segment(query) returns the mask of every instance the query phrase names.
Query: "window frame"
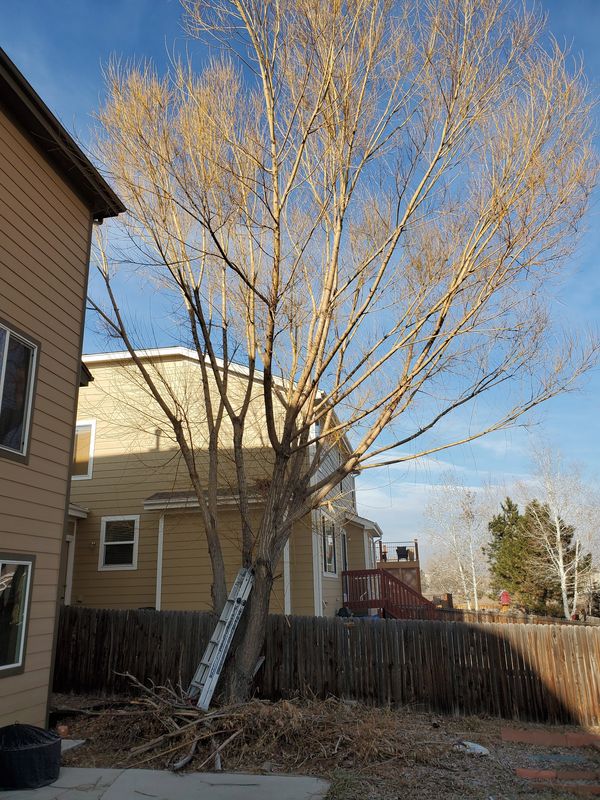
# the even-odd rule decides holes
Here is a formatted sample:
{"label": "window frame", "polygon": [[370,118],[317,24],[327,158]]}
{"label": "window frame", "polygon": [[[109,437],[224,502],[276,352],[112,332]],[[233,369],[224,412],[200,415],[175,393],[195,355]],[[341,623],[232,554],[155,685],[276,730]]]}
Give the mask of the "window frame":
{"label": "window frame", "polygon": [[348,547],[347,534],[345,530],[342,530],[340,538],[341,544],[341,553],[342,567],[342,571],[348,571]]}
{"label": "window frame", "polygon": [[[136,515],[118,515],[102,516],[101,521],[100,542],[98,562],[98,571],[128,571],[137,570],[138,554],[140,514]],[[104,564],[106,545],[119,544],[118,542],[106,542],[106,523],[116,521],[134,521],[134,531],[132,560],[132,564]],[[124,544],[131,542],[121,542]]]}
{"label": "window frame", "polygon": [[75,430],[75,434],[73,444],[73,449],[72,470],[74,467],[74,462],[76,451],[76,444],[77,428],[86,426],[90,426],[91,430],[90,435],[90,445],[88,457],[88,469],[86,474],[79,475],[71,474],[71,480],[90,480],[93,476],[93,470],[96,430],[96,419],[83,419],[76,421]]}
{"label": "window frame", "polygon": [[19,660],[10,665],[0,666],[0,679],[18,674],[22,674],[25,670],[25,664],[27,652],[28,633],[31,614],[31,602],[36,556],[33,554],[12,553],[0,552],[0,563],[7,564],[25,565],[29,567],[24,609],[23,633],[20,645]]}
{"label": "window frame", "polygon": [[7,355],[10,338],[13,336],[32,350],[32,358],[29,370],[27,393],[28,393],[25,410],[23,443],[23,447],[20,451],[0,444],[0,457],[28,464],[30,449],[35,390],[37,383],[37,378],[41,348],[41,343],[13,325],[0,318],[0,327],[6,331],[6,337],[0,363],[0,413],[6,373]]}
{"label": "window frame", "polygon": [[[337,564],[337,554],[335,530],[335,524],[332,520],[328,520],[324,514],[322,516],[322,540],[323,556],[322,565],[323,575],[329,577],[337,577],[338,573]],[[327,540],[328,536],[331,536],[333,543],[333,571],[328,569],[327,550]],[[330,526],[330,534],[325,525]]]}

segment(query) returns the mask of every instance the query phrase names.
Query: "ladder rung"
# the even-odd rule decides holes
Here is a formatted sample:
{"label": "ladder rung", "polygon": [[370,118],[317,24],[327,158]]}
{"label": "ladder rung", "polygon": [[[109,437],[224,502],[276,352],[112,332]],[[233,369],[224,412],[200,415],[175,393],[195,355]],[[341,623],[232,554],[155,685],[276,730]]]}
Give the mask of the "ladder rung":
{"label": "ladder rung", "polygon": [[188,689],[188,697],[194,697],[200,695],[197,706],[202,709],[208,709],[235,632],[253,585],[253,573],[247,568],[241,568],[238,574],[201,660]]}

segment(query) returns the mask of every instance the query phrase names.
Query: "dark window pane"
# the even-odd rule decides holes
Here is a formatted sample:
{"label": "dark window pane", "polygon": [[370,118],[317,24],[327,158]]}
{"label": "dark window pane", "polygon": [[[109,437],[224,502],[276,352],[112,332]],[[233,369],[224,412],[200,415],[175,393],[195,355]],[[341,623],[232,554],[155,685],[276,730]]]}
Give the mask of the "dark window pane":
{"label": "dark window pane", "polygon": [[114,521],[107,521],[105,529],[105,542],[129,542],[133,541],[135,533],[135,520],[116,520]]}
{"label": "dark window pane", "polygon": [[0,668],[20,664],[26,620],[27,586],[31,564],[8,564],[0,562]]}
{"label": "dark window pane", "polygon": [[3,390],[0,402],[0,445],[18,452],[24,451],[27,407],[33,351],[31,347],[22,342],[14,336],[10,336],[8,348]]}
{"label": "dark window pane", "polygon": [[133,565],[133,543],[129,544],[109,544],[105,545],[105,552],[104,565]]}

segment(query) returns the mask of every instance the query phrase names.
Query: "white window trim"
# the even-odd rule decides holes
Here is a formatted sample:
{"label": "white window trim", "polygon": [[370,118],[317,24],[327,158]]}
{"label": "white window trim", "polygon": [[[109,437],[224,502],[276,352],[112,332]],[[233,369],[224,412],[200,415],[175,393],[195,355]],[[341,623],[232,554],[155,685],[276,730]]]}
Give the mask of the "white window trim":
{"label": "white window trim", "polygon": [[21,559],[15,559],[1,558],[1,564],[23,565],[28,567],[26,591],[24,605],[25,613],[22,624],[23,628],[19,652],[19,657],[17,661],[11,664],[0,666],[0,677],[4,671],[18,669],[20,669],[24,664],[25,649],[30,611],[30,603],[29,605],[33,570],[33,560]]}
{"label": "white window trim", "polygon": [[[72,480],[90,480],[93,476],[93,467],[95,447],[96,427],[96,419],[84,419],[80,420],[77,420],[75,428],[86,426],[91,426],[90,447],[88,458],[88,472],[84,475],[71,475]],[[75,442],[74,444],[74,450],[75,448]]]}
{"label": "white window trim", "polygon": [[342,571],[348,571],[348,543],[347,534],[344,528],[340,534],[341,553]]}
{"label": "white window trim", "polygon": [[[323,576],[330,578],[338,578],[338,561],[337,544],[335,530],[335,523],[326,514],[322,514],[321,519],[321,533],[320,531],[322,553],[321,566]],[[325,524],[330,523],[333,527],[334,564],[335,568],[333,572],[325,569],[326,560],[325,556],[326,552],[325,547],[326,547]]]}
{"label": "white window trim", "polygon": [[28,451],[34,391],[33,391],[37,367],[37,363],[39,347],[25,336],[21,335],[5,324],[1,324],[0,328],[7,333],[4,344],[4,349],[0,372],[0,407],[1,405],[6,372],[8,348],[10,337],[13,336],[25,344],[32,349],[32,358],[29,371],[27,392],[28,392],[23,429],[24,429],[23,441],[23,445],[20,450],[0,445],[0,451],[16,454],[20,456],[26,456]]}
{"label": "white window trim", "polygon": [[[105,516],[101,518],[101,529],[100,544],[98,562],[98,571],[128,571],[137,570],[140,515],[114,515],[110,516]],[[104,565],[105,543],[106,523],[114,521],[129,521],[134,520],[134,534],[132,564],[128,565]]]}

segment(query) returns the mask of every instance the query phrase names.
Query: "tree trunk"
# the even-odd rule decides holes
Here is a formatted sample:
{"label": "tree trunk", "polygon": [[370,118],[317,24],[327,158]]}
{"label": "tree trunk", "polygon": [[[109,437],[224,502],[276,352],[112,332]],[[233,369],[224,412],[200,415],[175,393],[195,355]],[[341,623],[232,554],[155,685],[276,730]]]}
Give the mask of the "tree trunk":
{"label": "tree trunk", "polygon": [[228,666],[225,679],[226,685],[226,694],[228,702],[242,702],[248,699],[256,667],[265,639],[270,595],[273,582],[273,575],[271,566],[266,560],[259,560],[254,565],[255,574],[254,585],[251,593],[246,611],[242,619],[243,633]]}
{"label": "tree trunk", "polygon": [[556,556],[558,567],[561,591],[564,618],[568,620],[570,619],[567,578],[564,560],[564,553],[560,520],[555,513],[553,521],[555,533],[556,551]]}
{"label": "tree trunk", "polygon": [[573,593],[571,610],[571,614],[573,614],[577,611],[579,587],[580,543],[577,539],[575,548],[574,567]]}
{"label": "tree trunk", "polygon": [[466,578],[465,572],[459,555],[457,558],[459,573],[468,610],[471,611],[471,600],[470,593],[468,587],[468,582]]}
{"label": "tree trunk", "polygon": [[474,608],[476,612],[479,611],[479,607],[478,590],[475,560],[473,551],[472,541],[470,544],[471,578],[473,590]]}

